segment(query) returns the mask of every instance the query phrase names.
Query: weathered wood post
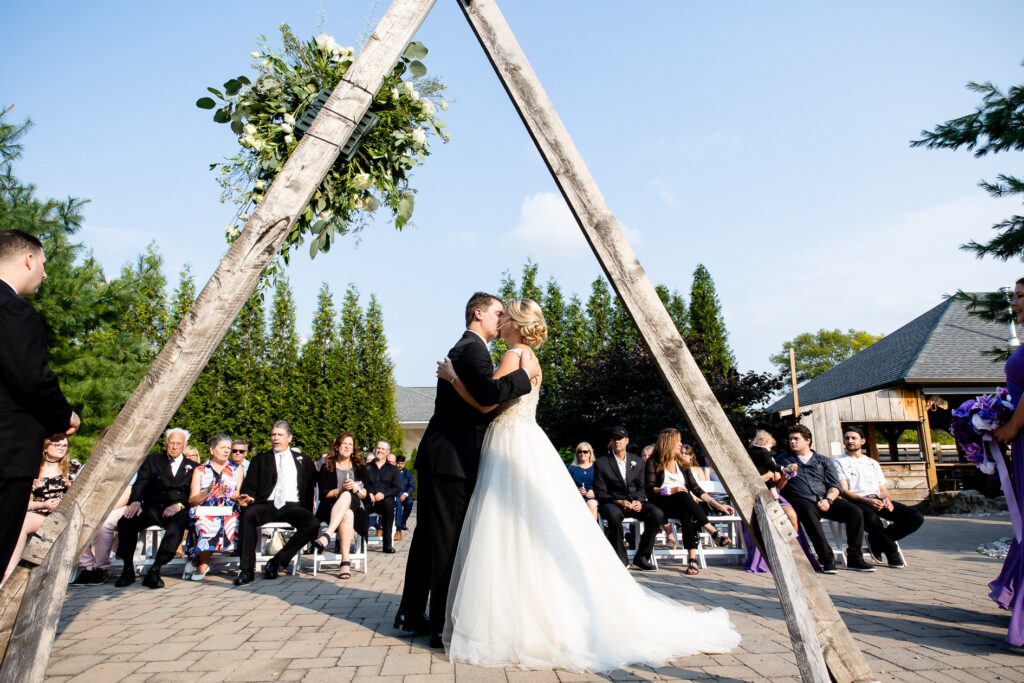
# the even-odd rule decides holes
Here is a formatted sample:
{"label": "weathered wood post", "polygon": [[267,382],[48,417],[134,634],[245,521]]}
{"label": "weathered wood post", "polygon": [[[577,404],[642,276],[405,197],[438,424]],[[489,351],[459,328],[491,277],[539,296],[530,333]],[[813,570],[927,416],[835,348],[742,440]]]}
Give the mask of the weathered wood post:
{"label": "weathered wood post", "polygon": [[[80,555],[186,395],[286,239],[288,233],[352,133],[354,125],[366,113],[385,76],[392,70],[436,0],[394,0],[325,106],[269,188],[263,200],[114,422],[100,436],[85,468],[57,508],[26,547],[22,561],[38,566],[67,523],[74,505],[81,506],[84,527],[73,556]],[[25,583],[10,581],[0,593],[0,651],[5,651]]]}
{"label": "weathered wood post", "polygon": [[[638,328],[673,396],[718,472],[744,522],[751,527],[756,499],[766,488],[655,291],[522,50],[494,0],[458,0],[461,7],[604,270]],[[777,551],[789,545],[791,562],[771,564],[789,626],[801,633],[801,643],[819,642],[831,676],[839,682],[871,678],[870,669],[798,545],[791,525],[782,522],[784,515],[772,513],[764,527],[772,537],[765,548]],[[807,661],[815,648],[798,647],[795,651],[805,680],[815,680],[813,662]],[[796,603],[807,604],[814,620],[809,623],[791,610]],[[795,588],[802,585],[806,598]],[[773,500],[767,508],[778,507]]]}

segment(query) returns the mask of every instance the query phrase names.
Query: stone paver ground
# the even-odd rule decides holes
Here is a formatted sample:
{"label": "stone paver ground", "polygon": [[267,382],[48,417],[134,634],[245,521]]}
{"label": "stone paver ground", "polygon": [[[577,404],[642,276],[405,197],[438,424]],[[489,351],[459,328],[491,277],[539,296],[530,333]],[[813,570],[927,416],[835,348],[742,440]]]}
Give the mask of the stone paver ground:
{"label": "stone paver ground", "polygon": [[[414,682],[443,681],[578,681],[659,679],[757,681],[796,681],[797,674],[788,634],[771,576],[750,574],[735,565],[713,565],[696,577],[686,577],[679,562],[662,562],[659,572],[636,575],[646,586],[689,604],[726,607],[744,638],[737,650],[727,655],[685,657],[664,668],[628,667],[605,675],[481,668],[449,663],[443,653],[430,650],[424,638],[403,636],[391,628],[399,597],[410,533],[393,556],[370,550],[370,573],[355,572],[351,581],[338,580],[336,567],[314,576],[309,572],[235,588],[227,569],[199,584],[169,577],[163,590],[149,590],[137,584],[125,589],[114,588],[112,580],[104,586],[69,590],[46,677],[50,681],[151,681],[330,681],[369,680]],[[988,599],[986,583],[996,576],[1001,562],[977,554],[976,545],[1011,534],[1006,516],[980,518],[928,518],[923,528],[905,541],[908,569],[861,574],[840,569],[837,576],[820,576],[879,680],[924,681],[1024,681],[1024,656],[1003,642],[1009,616]]]}

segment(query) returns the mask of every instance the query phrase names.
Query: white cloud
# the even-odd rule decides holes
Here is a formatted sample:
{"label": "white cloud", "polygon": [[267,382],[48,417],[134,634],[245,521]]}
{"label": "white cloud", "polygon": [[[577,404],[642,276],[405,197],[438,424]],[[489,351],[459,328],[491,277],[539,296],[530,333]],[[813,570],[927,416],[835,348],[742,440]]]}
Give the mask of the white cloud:
{"label": "white cloud", "polygon": [[[578,259],[593,254],[564,199],[559,195],[548,191],[525,197],[521,209],[520,222],[512,230],[501,237],[500,242],[505,248],[520,250],[533,257]],[[640,232],[620,224],[628,240],[635,245],[643,239]]]}
{"label": "white cloud", "polygon": [[674,184],[671,179],[659,178],[652,178],[649,185],[656,190],[659,197],[668,205],[675,208],[683,208],[684,202],[678,198],[670,188]]}

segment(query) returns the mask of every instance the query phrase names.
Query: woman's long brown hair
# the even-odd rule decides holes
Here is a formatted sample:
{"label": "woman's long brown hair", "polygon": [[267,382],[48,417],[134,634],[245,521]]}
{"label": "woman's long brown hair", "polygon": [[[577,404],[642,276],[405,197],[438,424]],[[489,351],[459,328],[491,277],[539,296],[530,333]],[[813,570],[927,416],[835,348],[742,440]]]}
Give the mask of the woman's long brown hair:
{"label": "woman's long brown hair", "polygon": [[346,431],[339,434],[334,440],[325,458],[324,467],[330,472],[335,471],[340,454],[340,446],[345,438],[352,438],[353,450],[351,457],[353,468],[366,466],[363,459],[354,436],[352,433]]}
{"label": "woman's long brown hair", "polygon": [[665,428],[659,434],[651,458],[655,463],[656,471],[662,471],[666,469],[668,464],[674,460],[679,461],[676,457],[676,448],[681,441],[681,435],[678,429],[672,428]]}

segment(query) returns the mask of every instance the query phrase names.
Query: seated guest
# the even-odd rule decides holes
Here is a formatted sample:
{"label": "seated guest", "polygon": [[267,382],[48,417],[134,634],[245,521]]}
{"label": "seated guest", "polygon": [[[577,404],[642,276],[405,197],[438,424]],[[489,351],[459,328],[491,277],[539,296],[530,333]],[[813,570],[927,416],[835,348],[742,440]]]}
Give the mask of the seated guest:
{"label": "seated guest", "polygon": [[[759,429],[754,432],[747,451],[758,472],[776,500],[777,500],[795,529],[799,532],[799,525],[795,510],[781,494],[781,490],[788,481],[788,477],[781,466],[774,459],[772,452],[776,444],[774,437],[767,431]],[[791,465],[788,469],[795,473],[796,467]]]}
{"label": "seated guest", "polygon": [[243,471],[243,476],[248,473],[249,461],[247,458],[248,452],[248,443],[244,440],[236,439],[231,442],[231,454],[230,458],[233,465],[241,467]]}
{"label": "seated guest", "polygon": [[210,440],[210,456],[206,463],[197,467],[193,474],[189,495],[190,515],[193,522],[189,529],[186,547],[190,562],[186,565],[185,576],[191,575],[192,581],[202,581],[208,572],[210,554],[215,551],[231,551],[235,547],[239,515],[238,498],[244,475],[241,467],[230,462],[231,438],[225,434],[218,434]]}
{"label": "seated guest", "polygon": [[662,511],[664,519],[678,519],[682,525],[684,546],[688,552],[688,565],[685,574],[696,575],[699,571],[696,555],[699,530],[701,526],[710,533],[713,541],[719,546],[731,545],[732,541],[717,530],[708,520],[707,516],[698,504],[697,499],[707,503],[712,509],[731,515],[734,509],[715,500],[701,489],[693,476],[692,470],[684,467],[683,451],[680,432],[672,427],[660,431],[653,453],[646,466],[646,489],[649,499]]}
{"label": "seated guest", "polygon": [[[878,462],[862,453],[865,440],[863,429],[856,426],[849,426],[844,431],[845,454],[836,460],[841,472],[842,496],[861,509],[871,554],[879,561],[884,553],[890,567],[901,568],[906,566],[900,556],[896,541],[916,531],[923,523],[924,517],[918,510],[892,500],[885,485],[885,479]],[[894,522],[887,527],[882,523],[883,518]]]}
{"label": "seated guest", "polygon": [[173,428],[166,433],[166,453],[155,453],[147,456],[139,470],[130,495],[130,501],[117,525],[118,541],[117,555],[123,562],[122,574],[114,585],[122,587],[135,583],[136,577],[133,560],[139,532],[151,526],[160,526],[166,530],[152,565],[143,579],[143,585],[153,589],[165,587],[160,575],[161,567],[173,558],[189,522],[187,504],[194,463],[184,458],[183,451],[190,434],[184,429]]}
{"label": "seated guest", "polygon": [[576,446],[573,463],[568,467],[568,471],[588,508],[596,521],[598,517],[598,503],[594,491],[594,454],[592,446],[586,442],[582,442]]}
{"label": "seated guest", "polygon": [[[396,506],[396,524],[400,532],[408,529],[407,523],[412,511],[414,502],[412,497],[415,490],[415,478],[412,472],[406,470],[406,460],[405,456],[397,455],[395,464],[399,471],[401,484],[401,490]],[[400,535],[396,533],[396,540],[400,539]]]}
{"label": "seated guest", "polygon": [[67,436],[61,435],[44,439],[43,456],[37,478],[33,481],[26,515],[23,521],[21,532],[0,584],[5,582],[19,562],[29,535],[38,531],[51,511],[57,507],[70,485],[69,467],[70,469],[69,444]]}
{"label": "seated guest", "polygon": [[289,447],[293,438],[291,426],[287,421],[279,420],[273,424],[270,435],[272,450],[258,454],[252,459],[248,475],[244,477],[239,502],[243,507],[241,517],[240,570],[233,583],[237,585],[249,584],[254,578],[256,550],[261,525],[271,523],[285,523],[294,527],[295,531],[284,547],[269,560],[263,569],[264,579],[275,580],[298,551],[314,539],[319,529],[319,524],[312,512],[317,473],[313,461],[306,455]]}
{"label": "seated guest", "polygon": [[382,517],[381,528],[377,534],[383,536],[383,553],[394,553],[392,534],[395,518],[396,499],[401,491],[401,479],[398,469],[387,461],[386,454],[381,453],[382,443],[389,453],[390,449],[388,443],[383,441],[377,444],[377,456],[373,463],[367,466],[367,479],[366,486],[369,493],[369,504],[368,513],[373,514],[378,514]]}
{"label": "seated guest", "polygon": [[663,522],[663,516],[660,509],[647,501],[644,483],[644,467],[639,457],[627,452],[629,440],[625,427],[617,426],[612,431],[609,446],[612,454],[596,459],[594,466],[594,489],[600,515],[608,525],[604,533],[625,567],[629,564],[623,532],[623,520],[628,517],[640,520],[644,527],[633,561],[633,566],[643,571],[655,571],[651,556],[658,531]]}
{"label": "seated guest", "polygon": [[91,546],[84,551],[79,561],[78,566],[80,570],[77,578],[69,585],[81,587],[85,586],[102,585],[108,579],[108,570],[111,562],[110,555],[114,540],[118,522],[122,516],[129,501],[131,490],[131,484],[124,491],[94,537]]}
{"label": "seated guest", "polygon": [[199,452],[197,448],[190,444],[186,445],[182,452],[183,456],[189,460],[196,464],[200,464],[201,460]]}
{"label": "seated guest", "polygon": [[330,448],[321,461],[317,478],[319,497],[317,516],[321,522],[326,522],[327,526],[315,543],[320,552],[326,550],[335,532],[339,532],[339,544],[342,557],[340,578],[348,580],[351,576],[350,551],[356,531],[365,539],[368,532],[368,516],[364,502],[369,495],[364,484],[368,477],[366,468],[351,433],[342,431],[333,441]]}
{"label": "seated guest", "polygon": [[796,512],[798,518],[816,551],[823,574],[836,574],[833,550],[826,541],[820,519],[825,518],[845,523],[847,532],[847,567],[853,571],[874,572],[874,567],[864,562],[861,551],[864,523],[862,513],[858,507],[840,498],[841,482],[835,464],[827,457],[811,450],[811,432],[805,425],[790,426],[788,442],[791,452],[777,457],[778,463],[785,468],[797,465],[795,472],[786,485],[785,496]]}

